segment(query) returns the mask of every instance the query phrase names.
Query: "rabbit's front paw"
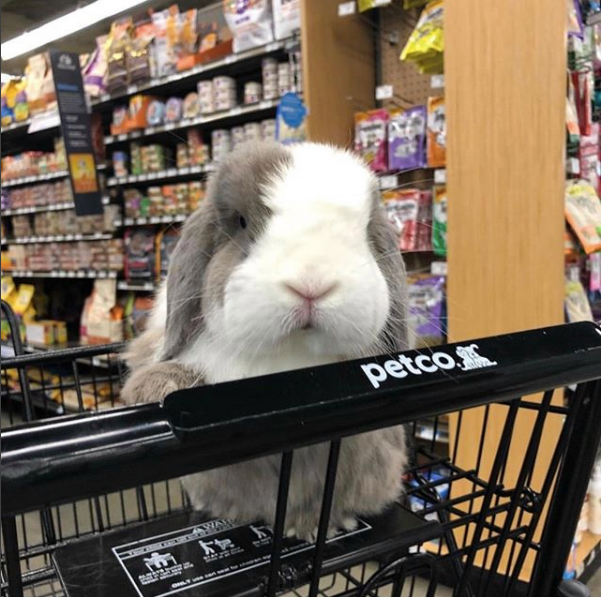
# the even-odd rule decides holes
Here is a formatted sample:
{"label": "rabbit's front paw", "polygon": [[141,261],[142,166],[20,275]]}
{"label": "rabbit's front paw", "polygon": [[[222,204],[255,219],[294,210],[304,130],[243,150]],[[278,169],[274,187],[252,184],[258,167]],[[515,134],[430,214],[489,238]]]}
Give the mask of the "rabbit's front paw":
{"label": "rabbit's front paw", "polygon": [[188,388],[195,384],[196,377],[194,373],[178,364],[173,362],[161,362],[142,367],[133,372],[126,382],[121,392],[121,398],[128,404],[132,404],[162,401],[169,394],[180,389]]}

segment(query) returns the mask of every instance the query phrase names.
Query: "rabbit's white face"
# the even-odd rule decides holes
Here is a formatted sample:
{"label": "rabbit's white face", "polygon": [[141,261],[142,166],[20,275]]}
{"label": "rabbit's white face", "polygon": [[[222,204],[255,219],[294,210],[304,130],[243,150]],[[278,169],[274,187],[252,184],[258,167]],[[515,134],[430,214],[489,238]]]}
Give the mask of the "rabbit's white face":
{"label": "rabbit's white face", "polygon": [[[377,263],[368,239],[368,225],[373,207],[373,179],[371,173],[352,155],[323,146],[302,145],[291,149],[292,159],[288,166],[280,170],[264,188],[262,200],[270,212],[262,232],[251,245],[248,255],[231,273],[224,288],[223,300],[210,306],[205,314],[208,331],[217,336],[233,351],[248,356],[271,355],[294,343],[295,349],[316,355],[346,357],[358,355],[375,345],[389,314],[389,295],[386,281]],[[244,216],[249,226],[253,217],[251,213]]]}
{"label": "rabbit's white face", "polygon": [[275,144],[258,145],[231,152],[212,179],[206,202],[190,217],[171,259],[168,278],[166,339],[159,358],[178,360],[198,370],[209,383],[320,364],[406,347],[404,269],[394,233],[382,210],[374,176],[355,156],[327,145],[304,144],[287,148]]}

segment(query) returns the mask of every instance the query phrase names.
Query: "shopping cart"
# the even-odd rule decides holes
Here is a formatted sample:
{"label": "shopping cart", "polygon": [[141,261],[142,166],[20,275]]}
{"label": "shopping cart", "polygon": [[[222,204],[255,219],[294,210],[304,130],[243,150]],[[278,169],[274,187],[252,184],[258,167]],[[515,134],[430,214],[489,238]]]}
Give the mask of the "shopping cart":
{"label": "shopping cart", "polygon": [[[16,356],[2,361],[2,403],[20,407],[26,423],[4,431],[2,451],[2,595],[123,596],[127,595],[270,596],[282,593],[297,596],[514,596],[587,595],[586,587],[563,579],[601,433],[601,329],[591,323],[578,323],[405,353],[413,365],[400,376],[398,367],[386,366],[391,357],[373,358],[177,392],[159,403],[102,410],[102,405],[117,405],[117,384],[122,375],[117,345],[23,355],[17,338]],[[360,520],[357,530],[330,539],[327,532],[341,444],[345,437],[402,422],[415,432],[412,469],[405,474],[406,490],[403,503],[372,519]],[[274,528],[212,519],[191,509],[176,480],[180,476],[270,454],[282,454]],[[330,443],[318,533],[314,545],[284,536],[285,509],[295,451],[303,446],[325,442]],[[61,406],[68,387],[76,392],[75,415],[48,418],[48,402]],[[108,384],[108,400],[85,402],[84,394],[96,395],[101,384]],[[442,417],[449,415],[449,448],[441,446]],[[425,419],[432,421],[429,440],[417,431]]]}

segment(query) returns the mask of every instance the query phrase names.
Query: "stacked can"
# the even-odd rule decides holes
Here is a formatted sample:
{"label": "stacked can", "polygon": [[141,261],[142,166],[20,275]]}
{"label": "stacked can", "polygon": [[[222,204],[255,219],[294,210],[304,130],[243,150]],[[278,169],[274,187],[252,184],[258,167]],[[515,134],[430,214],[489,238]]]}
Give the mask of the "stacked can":
{"label": "stacked can", "polygon": [[291,70],[290,63],[287,62],[278,64],[278,82],[277,86],[278,92],[278,96],[282,96],[286,93],[290,92],[292,87],[291,82]]}
{"label": "stacked can", "polygon": [[244,125],[245,137],[246,141],[259,141],[262,139],[261,132],[261,128],[258,122],[252,122]]}
{"label": "stacked can", "polygon": [[274,99],[278,97],[278,61],[272,58],[265,58],[262,62],[263,97],[266,100]]}
{"label": "stacked can", "polygon": [[233,78],[225,76],[221,76],[213,79],[214,106],[216,111],[223,111],[233,109],[236,105],[236,82]]}
{"label": "stacked can", "polygon": [[247,82],[244,87],[244,104],[254,104],[259,102],[262,98],[262,87],[261,83],[255,82]]}
{"label": "stacked can", "polygon": [[231,129],[231,137],[232,149],[234,149],[246,141],[245,130],[244,126],[238,126]]}
{"label": "stacked can", "polygon": [[232,137],[229,130],[221,129],[216,129],[211,134],[213,161],[218,162],[232,150]]}
{"label": "stacked can", "polygon": [[199,113],[202,115],[209,114],[215,111],[213,88],[213,81],[199,81],[197,87],[199,109]]}
{"label": "stacked can", "polygon": [[264,120],[260,123],[260,132],[262,140],[274,140],[276,135],[276,119],[268,119]]}

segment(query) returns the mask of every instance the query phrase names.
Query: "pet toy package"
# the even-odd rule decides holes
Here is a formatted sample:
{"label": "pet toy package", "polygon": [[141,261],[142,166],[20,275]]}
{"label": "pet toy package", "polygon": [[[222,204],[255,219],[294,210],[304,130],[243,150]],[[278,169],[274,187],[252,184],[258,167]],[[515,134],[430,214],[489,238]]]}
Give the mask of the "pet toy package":
{"label": "pet toy package", "polygon": [[425,106],[416,106],[407,110],[392,113],[388,125],[388,156],[389,170],[393,171],[398,170],[402,171],[426,167],[426,125],[427,115]]}
{"label": "pet toy package", "polygon": [[427,135],[427,161],[429,166],[435,168],[444,167],[446,162],[446,121],[444,97],[430,97],[428,98]]}
{"label": "pet toy package", "polygon": [[366,112],[360,112],[355,114],[355,150],[364,160],[374,172],[384,172],[388,169],[387,146],[387,130],[389,115],[387,111],[383,109],[377,109]]}
{"label": "pet toy package", "polygon": [[224,16],[233,36],[233,49],[236,53],[269,43],[274,39],[272,23],[271,6],[270,0],[223,0],[223,7]]}

